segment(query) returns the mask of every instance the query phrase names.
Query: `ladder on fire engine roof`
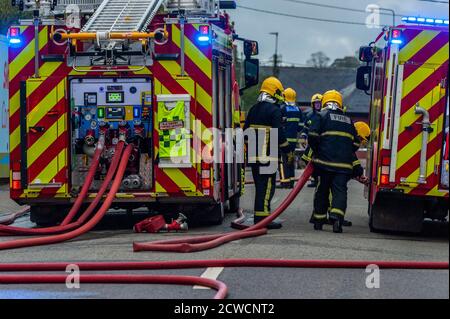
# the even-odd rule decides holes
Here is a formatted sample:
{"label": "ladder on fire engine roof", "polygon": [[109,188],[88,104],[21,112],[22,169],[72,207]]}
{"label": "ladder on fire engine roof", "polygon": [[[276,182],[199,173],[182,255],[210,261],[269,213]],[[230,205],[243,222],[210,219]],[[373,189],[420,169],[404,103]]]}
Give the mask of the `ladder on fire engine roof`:
{"label": "ladder on fire engine roof", "polygon": [[81,32],[144,32],[155,16],[165,0],[104,0],[91,18],[82,29]]}
{"label": "ladder on fire engine roof", "polygon": [[145,32],[149,24],[150,24],[160,8],[164,4],[166,11],[172,13],[182,11],[199,16],[212,15],[216,8],[218,0],[104,0],[80,32]]}

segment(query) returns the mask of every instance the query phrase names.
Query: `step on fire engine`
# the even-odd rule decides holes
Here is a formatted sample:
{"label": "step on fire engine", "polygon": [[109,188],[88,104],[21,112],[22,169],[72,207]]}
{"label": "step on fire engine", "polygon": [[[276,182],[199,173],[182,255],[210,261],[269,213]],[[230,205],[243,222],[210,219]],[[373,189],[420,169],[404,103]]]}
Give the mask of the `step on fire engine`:
{"label": "step on fire engine", "polygon": [[[134,145],[121,187],[111,207],[130,210],[144,206],[162,213],[194,213],[205,222],[221,223],[226,210],[237,211],[243,186],[242,167],[236,157],[243,152],[243,145],[236,145],[229,161],[219,161],[225,143],[223,138],[227,129],[240,127],[239,92],[258,83],[258,60],[251,58],[258,53],[257,43],[238,37],[225,9],[236,9],[235,1],[199,0],[174,0],[36,1],[14,1],[23,10],[33,11],[34,19],[9,28],[9,44],[11,197],[18,203],[31,205],[31,220],[39,224],[57,223],[74,201],[84,183],[100,137],[104,137],[105,145],[87,202],[92,201],[101,186],[112,160],[116,144],[122,139]],[[236,44],[239,40],[243,45],[246,59],[244,63],[245,85],[240,88],[236,71]]]}
{"label": "step on fire engine", "polygon": [[360,49],[360,60],[368,64],[358,69],[357,86],[372,96],[370,111],[371,139],[368,150],[368,172],[371,182],[367,190],[369,202],[370,226],[372,231],[388,230],[393,231],[420,232],[425,218],[444,221],[448,217],[449,173],[448,148],[449,120],[448,78],[449,72],[449,37],[448,20],[414,17],[406,17],[402,26],[386,28],[371,45]]}

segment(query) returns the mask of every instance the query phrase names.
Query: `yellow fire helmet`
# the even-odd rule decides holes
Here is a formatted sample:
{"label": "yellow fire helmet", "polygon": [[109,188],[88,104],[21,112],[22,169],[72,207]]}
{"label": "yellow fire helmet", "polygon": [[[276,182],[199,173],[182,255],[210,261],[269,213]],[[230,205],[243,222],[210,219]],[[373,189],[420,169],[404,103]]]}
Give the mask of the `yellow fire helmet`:
{"label": "yellow fire helmet", "polygon": [[321,102],[323,98],[323,95],[319,93],[318,93],[314,95],[313,95],[311,99],[311,103],[317,102]]}
{"label": "yellow fire helmet", "polygon": [[283,92],[284,92],[284,88],[280,80],[275,77],[270,77],[263,81],[260,91],[260,92],[264,92],[275,98],[280,101],[284,101]]}
{"label": "yellow fire helmet", "polygon": [[287,88],[284,92],[284,97],[286,102],[291,103],[296,103],[297,101],[297,95],[296,91],[291,88]]}
{"label": "yellow fire helmet", "polygon": [[332,102],[334,102],[338,104],[339,108],[343,109],[343,97],[341,93],[335,90],[329,90],[331,91],[327,91],[323,96],[322,103],[322,107],[325,107],[327,103]]}
{"label": "yellow fire helmet", "polygon": [[371,134],[370,128],[365,122],[359,121],[361,122],[356,122],[354,125],[356,129],[358,135],[361,139],[363,143],[367,143],[370,137],[370,132]]}

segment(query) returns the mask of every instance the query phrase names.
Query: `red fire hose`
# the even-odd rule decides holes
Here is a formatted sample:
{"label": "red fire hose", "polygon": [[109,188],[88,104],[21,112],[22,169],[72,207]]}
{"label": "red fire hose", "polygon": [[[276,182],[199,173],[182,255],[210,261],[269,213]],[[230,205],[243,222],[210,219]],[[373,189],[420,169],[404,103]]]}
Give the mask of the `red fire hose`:
{"label": "red fire hose", "polygon": [[[226,260],[167,261],[163,262],[109,262],[105,263],[95,262],[85,262],[76,264],[81,271],[122,271],[129,270],[136,271],[140,270],[181,269],[188,269],[212,267],[254,267],[299,268],[328,268],[364,269],[370,265],[376,265],[381,269],[425,269],[448,270],[449,262],[421,262],[367,261],[310,260],[281,260],[259,259],[229,259]],[[215,299],[224,299],[227,294],[227,287],[223,282],[197,277],[175,276],[127,275],[89,275],[80,275],[80,283],[127,284],[160,284],[183,285],[197,285],[209,287],[218,290]],[[0,275],[0,284],[25,284],[48,283],[65,283],[68,276],[56,275]],[[0,264],[0,272],[36,272],[65,271],[71,263],[37,263],[33,264]]]}
{"label": "red fire hose", "polygon": [[[167,275],[163,276],[147,275],[79,275],[80,283],[89,284],[151,284],[174,285],[184,285],[197,286],[197,285],[218,290],[213,299],[225,299],[228,292],[227,286],[223,283],[217,280],[210,279],[191,276],[173,276]],[[0,284],[29,284],[52,283],[58,283],[62,284],[66,283],[67,276],[61,275],[10,275],[6,276],[0,276]]]}
{"label": "red fire hose", "polygon": [[24,206],[26,207],[23,207],[18,211],[12,214],[11,214],[4,218],[0,220],[0,226],[5,225],[10,225],[14,223],[15,221],[16,220],[21,217],[28,213],[30,211],[30,207],[28,206]]}
{"label": "red fire hose", "polygon": [[89,231],[98,224],[98,223],[105,215],[110,207],[121,184],[123,176],[127,167],[129,158],[133,148],[133,144],[129,144],[123,153],[123,155],[113,183],[107,197],[106,198],[98,212],[85,224],[78,228],[67,233],[45,237],[34,238],[17,240],[0,243],[0,250],[12,249],[17,248],[51,244],[66,241],[77,237]]}
{"label": "red fire hose", "polygon": [[[112,159],[110,167],[104,181],[97,194],[93,202],[92,201],[87,209],[80,217],[77,221],[69,224],[52,227],[32,229],[28,228],[5,226],[0,225],[0,235],[4,234],[25,236],[30,235],[51,235],[70,231],[77,228],[86,222],[100,202],[116,172],[124,147],[124,142],[120,141],[117,145],[113,159]],[[98,163],[93,162],[93,164],[97,169]],[[84,189],[86,184],[82,185]],[[90,189],[88,185],[87,190]],[[83,198],[87,196],[84,194]],[[73,211],[72,207],[71,211]]]}
{"label": "red fire hose", "polygon": [[293,190],[275,211],[268,217],[259,223],[240,232],[229,233],[199,237],[190,237],[182,239],[163,241],[159,241],[151,243],[134,243],[133,246],[135,252],[142,251],[155,251],[178,252],[188,253],[214,248],[225,243],[239,239],[257,236],[267,233],[266,226],[269,224],[285,211],[288,206],[293,202],[298,194],[303,188],[313,173],[313,166],[310,162]]}

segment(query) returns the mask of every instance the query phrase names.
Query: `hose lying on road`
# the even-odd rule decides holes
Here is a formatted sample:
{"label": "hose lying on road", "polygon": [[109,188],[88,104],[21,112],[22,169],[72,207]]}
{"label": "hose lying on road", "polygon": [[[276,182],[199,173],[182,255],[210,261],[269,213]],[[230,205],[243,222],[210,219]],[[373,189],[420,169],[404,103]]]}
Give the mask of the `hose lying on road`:
{"label": "hose lying on road", "polygon": [[[78,197],[68,214],[65,218],[61,224],[62,226],[70,223],[78,212],[89,190],[89,188],[95,176],[99,164],[101,153],[102,155],[104,144],[104,140],[102,137],[97,144],[97,145],[91,165],[82,188]],[[5,225],[9,225],[13,224],[16,219],[20,217],[29,212],[30,208],[28,206],[13,214],[4,220],[0,220],[0,226]],[[0,228],[0,234],[8,233],[5,228]]]}
{"label": "hose lying on road", "polygon": [[0,226],[5,225],[10,225],[14,223],[17,219],[25,215],[30,212],[30,207],[28,206],[24,206],[26,207],[23,207],[18,211],[5,217],[2,219],[0,219]]}
{"label": "hose lying on road", "polygon": [[[390,261],[350,261],[328,260],[281,260],[259,259],[228,259],[226,260],[167,261],[157,262],[85,262],[76,264],[80,271],[125,271],[183,269],[188,269],[214,267],[240,267],[307,268],[364,269],[370,265],[376,265],[381,269],[425,269],[448,270],[449,262],[418,262],[404,261],[400,262]],[[80,278],[80,283],[124,284],[160,284],[183,285],[197,285],[209,287],[218,290],[214,299],[225,299],[228,289],[226,285],[220,281],[197,277],[175,276],[168,275],[164,276],[138,275],[116,275],[110,274],[102,275],[82,274]],[[0,264],[0,272],[36,272],[65,271],[72,263],[36,263],[32,264]],[[66,283],[67,276],[60,275],[0,275],[0,284]]]}
{"label": "hose lying on road", "polygon": [[186,253],[200,251],[214,248],[225,243],[239,239],[257,236],[266,234],[267,232],[266,226],[273,221],[286,210],[289,205],[294,201],[296,197],[303,188],[313,173],[313,166],[310,162],[308,165],[294,188],[287,197],[273,213],[262,221],[242,231],[229,233],[196,237],[189,237],[180,239],[163,241],[158,241],[150,243],[134,243],[133,248],[135,252],[144,251],[155,251],[178,252]]}
{"label": "hose lying on road", "polygon": [[110,207],[121,184],[123,176],[127,167],[129,158],[133,148],[133,144],[129,144],[126,148],[124,152],[113,183],[107,196],[101,207],[98,211],[88,222],[76,229],[66,233],[62,234],[43,237],[23,239],[5,242],[0,242],[0,250],[12,249],[17,248],[53,244],[69,240],[77,237],[89,231],[97,225],[107,212]]}
{"label": "hose lying on road", "polygon": [[[213,299],[225,299],[229,290],[226,285],[220,281],[211,279],[191,276],[175,276],[167,275],[163,276],[147,275],[109,275],[80,275],[79,279],[81,284],[150,284],[173,285],[179,285],[200,286],[217,290],[217,292]],[[66,283],[67,275],[9,275],[7,276],[0,276],[0,284],[38,284],[45,283],[50,284],[55,283],[62,284]]]}
{"label": "hose lying on road", "polygon": [[[29,229],[31,228],[13,227],[7,227],[0,225],[0,234],[28,236],[29,235],[48,235],[57,234],[73,230],[79,227],[87,221],[98,205],[103,198],[103,196],[107,190],[109,185],[115,174],[120,161],[124,146],[124,142],[120,141],[116,147],[114,156],[107,174],[94,200],[90,204],[84,213],[79,218],[76,222],[53,227]],[[93,163],[97,169],[98,164]],[[83,198],[87,196],[84,194]],[[86,184],[82,187],[84,188]],[[87,189],[89,189],[88,185]]]}

